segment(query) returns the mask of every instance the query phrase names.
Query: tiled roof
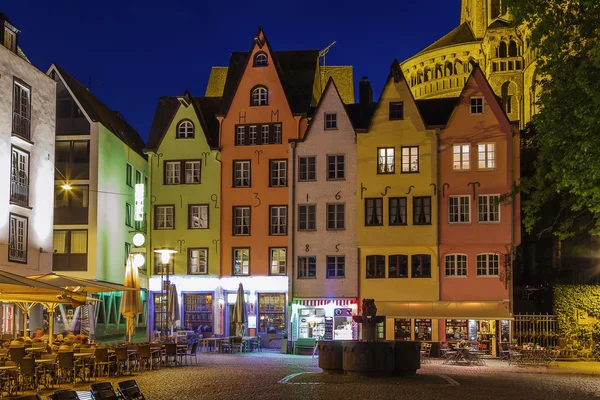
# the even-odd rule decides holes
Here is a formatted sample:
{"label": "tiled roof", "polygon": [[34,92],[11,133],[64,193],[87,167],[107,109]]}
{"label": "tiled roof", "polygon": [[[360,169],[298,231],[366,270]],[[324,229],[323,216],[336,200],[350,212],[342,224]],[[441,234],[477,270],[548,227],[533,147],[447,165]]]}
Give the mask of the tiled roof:
{"label": "tiled roof", "polygon": [[341,98],[345,104],[354,104],[354,93],[353,70],[353,66],[320,66],[321,80],[321,87],[325,88],[330,77],[334,79],[337,88]]}
{"label": "tiled roof", "polygon": [[358,103],[345,105],[346,110],[356,132],[357,131],[366,131],[369,127],[371,119],[377,107],[378,103],[373,102],[369,104],[362,104]]}
{"label": "tiled roof", "polygon": [[418,54],[452,45],[454,45],[472,42],[476,42],[477,40],[474,35],[468,23],[464,22],[456,28],[435,42],[419,52]]}
{"label": "tiled roof", "polygon": [[511,27],[511,24],[507,21],[500,19],[496,19],[493,23],[488,26],[488,29],[492,29],[503,28]]}
{"label": "tiled roof", "polygon": [[424,122],[426,126],[444,126],[446,125],[459,98],[457,97],[453,97],[451,98],[444,98],[432,99],[416,100],[416,103]]}
{"label": "tiled roof", "polygon": [[[177,96],[162,96],[159,100],[155,113],[148,140],[148,149],[155,150],[159,147],[163,138],[170,126],[180,106],[180,102]],[[220,107],[220,97],[194,97],[192,102],[208,144],[213,149],[218,148],[219,136],[218,137],[219,127],[216,117]]]}
{"label": "tiled roof", "polygon": [[53,65],[63,79],[65,84],[69,88],[88,116],[95,122],[99,122],[114,134],[118,138],[143,157],[147,158],[143,151],[145,147],[144,142],[134,128],[130,126],[118,112],[110,109],[61,67],[54,63]]}

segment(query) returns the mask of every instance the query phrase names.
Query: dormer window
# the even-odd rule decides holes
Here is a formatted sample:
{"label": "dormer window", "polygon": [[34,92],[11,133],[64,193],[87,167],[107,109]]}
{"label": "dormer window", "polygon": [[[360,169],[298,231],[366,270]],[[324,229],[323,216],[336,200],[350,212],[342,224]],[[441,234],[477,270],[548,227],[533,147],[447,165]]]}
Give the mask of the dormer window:
{"label": "dormer window", "polygon": [[9,28],[5,26],[4,29],[4,46],[10,50],[16,53],[16,33],[14,32]]}
{"label": "dormer window", "polygon": [[176,136],[178,139],[185,138],[194,138],[194,126],[192,122],[188,120],[182,120],[184,121],[180,121],[177,127],[177,131]]}
{"label": "dormer window", "polygon": [[268,65],[268,57],[266,53],[262,52],[255,53],[253,66],[256,67],[263,67]]}
{"label": "dormer window", "polygon": [[251,106],[264,106],[268,105],[268,91],[266,87],[262,86],[258,86],[258,87],[253,88],[251,92]]}

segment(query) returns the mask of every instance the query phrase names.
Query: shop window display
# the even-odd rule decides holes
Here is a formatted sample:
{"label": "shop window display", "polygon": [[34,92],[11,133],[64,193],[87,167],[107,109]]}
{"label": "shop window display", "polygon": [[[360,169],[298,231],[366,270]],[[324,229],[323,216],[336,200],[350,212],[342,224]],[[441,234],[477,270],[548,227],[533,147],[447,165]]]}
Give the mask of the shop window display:
{"label": "shop window display", "polygon": [[411,319],[394,319],[394,339],[397,340],[407,341],[411,339]]}
{"label": "shop window display", "polygon": [[446,341],[459,341],[468,339],[468,320],[446,320]]}
{"label": "shop window display", "polygon": [[204,335],[211,335],[213,331],[213,298],[212,294],[205,293],[199,294],[190,294],[186,293],[184,296],[184,322],[186,329],[195,331]]}
{"label": "shop window display", "polygon": [[432,324],[431,319],[415,319],[415,340],[420,341],[432,341]]}
{"label": "shop window display", "polygon": [[286,330],[286,305],[285,294],[259,294],[259,327],[258,331],[262,333],[280,333]]}

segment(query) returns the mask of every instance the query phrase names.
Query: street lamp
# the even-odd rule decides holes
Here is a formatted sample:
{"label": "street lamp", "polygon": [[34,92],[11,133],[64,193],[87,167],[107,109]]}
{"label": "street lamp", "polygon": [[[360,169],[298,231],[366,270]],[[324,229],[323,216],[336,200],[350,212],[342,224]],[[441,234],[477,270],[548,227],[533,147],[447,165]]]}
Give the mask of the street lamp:
{"label": "street lamp", "polygon": [[[168,247],[163,247],[155,250],[153,252],[160,254],[162,266],[163,278],[166,270],[166,285],[162,285],[165,287],[165,292],[167,302],[166,307],[166,326],[168,332],[169,326],[169,309],[168,311],[169,303],[170,286],[169,279],[169,264],[171,255],[177,253],[175,249]],[[162,316],[162,311],[161,314],[161,329],[163,325]],[[161,290],[162,293],[162,287]]]}

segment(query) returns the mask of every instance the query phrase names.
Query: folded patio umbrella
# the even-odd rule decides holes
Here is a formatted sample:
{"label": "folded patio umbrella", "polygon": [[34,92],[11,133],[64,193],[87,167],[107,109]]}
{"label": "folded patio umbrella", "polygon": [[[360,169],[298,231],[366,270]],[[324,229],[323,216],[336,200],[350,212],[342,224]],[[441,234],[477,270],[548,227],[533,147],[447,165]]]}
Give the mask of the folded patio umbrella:
{"label": "folded patio umbrella", "polygon": [[[129,342],[131,343],[132,337],[135,331],[135,320],[136,316],[142,313],[142,305],[139,291],[124,291],[121,299],[120,310],[121,314],[125,317],[127,322],[126,327],[126,331],[129,338]],[[138,268],[133,266],[131,255],[127,260],[125,273],[124,286],[130,288],[139,290],[140,286],[138,271]]]}
{"label": "folded patio umbrella", "polygon": [[246,306],[243,286],[241,282],[238,287],[236,301],[234,306],[233,317],[233,321],[231,321],[235,323],[236,336],[243,336],[245,332],[245,328],[247,324],[248,320],[246,310]]}

